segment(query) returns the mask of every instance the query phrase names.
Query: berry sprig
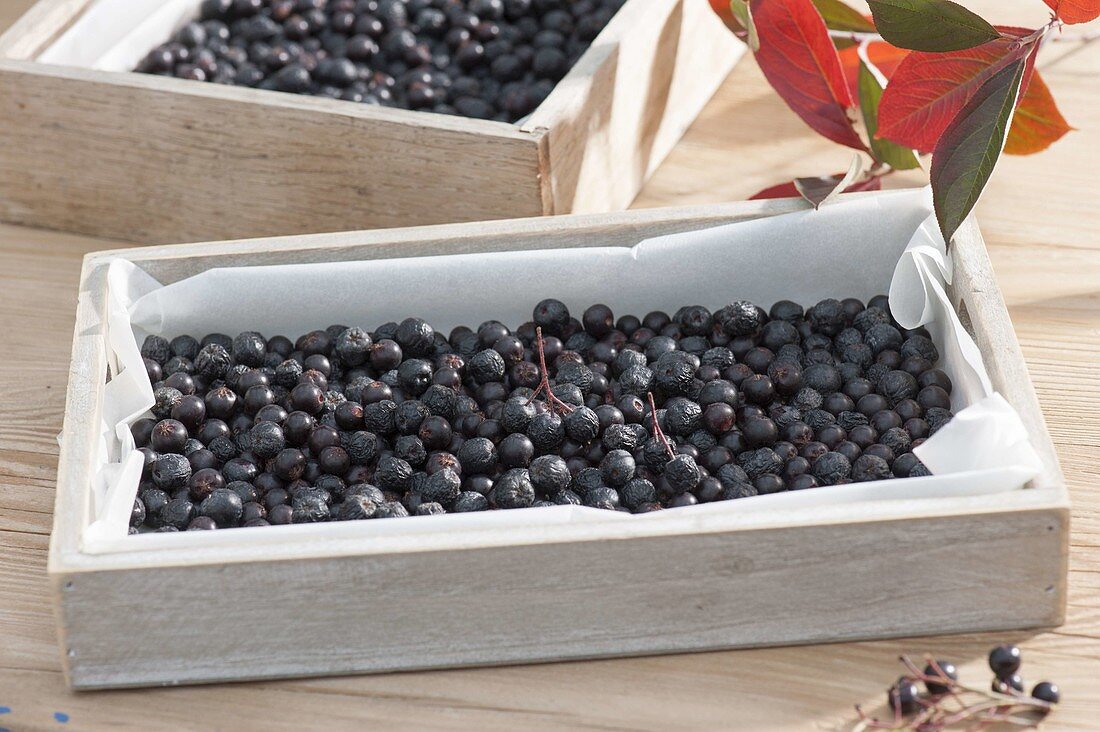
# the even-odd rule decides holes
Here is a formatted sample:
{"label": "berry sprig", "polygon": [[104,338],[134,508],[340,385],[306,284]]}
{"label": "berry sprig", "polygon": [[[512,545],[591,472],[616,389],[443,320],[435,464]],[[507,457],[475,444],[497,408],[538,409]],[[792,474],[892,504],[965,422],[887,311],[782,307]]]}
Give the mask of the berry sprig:
{"label": "berry sprig", "polygon": [[674,459],[676,454],[663,430],[660,426],[657,416],[657,410],[652,392],[647,392],[648,401],[650,406],[654,437],[660,441],[667,451],[670,459]]}
{"label": "berry sprig", "polygon": [[[884,721],[869,717],[856,705],[859,719],[852,732],[868,730],[911,730],[915,732],[937,732],[966,724],[968,729],[983,729],[994,724],[1035,728],[1061,698],[1058,687],[1050,682],[1041,682],[1034,687],[1030,696],[1023,693],[1023,683],[1018,674],[1021,656],[1018,647],[1001,644],[990,651],[989,664],[995,675],[990,690],[960,684],[954,664],[925,656],[926,664],[922,670],[906,655],[898,658],[908,671],[887,690],[888,704],[894,715],[892,720]],[[921,692],[919,684],[923,684],[925,692]]]}
{"label": "berry sprig", "polygon": [[549,382],[549,373],[545,359],[544,340],[541,325],[536,330],[536,344],[541,374],[540,382],[536,390],[527,401],[526,404],[531,404],[540,394],[545,393],[544,400],[552,413],[559,409],[563,415],[572,412],[574,407],[564,402],[555,396]]}

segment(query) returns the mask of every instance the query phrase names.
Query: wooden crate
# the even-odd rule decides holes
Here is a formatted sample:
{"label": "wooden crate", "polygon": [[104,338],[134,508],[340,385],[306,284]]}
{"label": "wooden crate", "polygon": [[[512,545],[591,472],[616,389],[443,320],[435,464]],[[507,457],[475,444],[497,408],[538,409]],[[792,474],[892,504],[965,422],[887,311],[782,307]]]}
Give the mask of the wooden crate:
{"label": "wooden crate", "polygon": [[34,59],[89,6],[93,0],[41,0],[0,40],[0,200],[0,220],[136,242],[172,242],[294,234],[624,209],[678,140],[745,50],[713,14],[706,0],[629,0],[545,102],[520,126],[155,76],[49,65]]}
{"label": "wooden crate", "polygon": [[49,563],[66,673],[77,689],[512,663],[1057,625],[1062,622],[1066,598],[1068,495],[1015,336],[975,223],[962,227],[951,251],[955,273],[949,296],[976,338],[995,388],[1017,409],[1045,468],[1027,488],[988,496],[883,501],[708,516],[665,516],[657,523],[616,522],[398,537],[324,534],[331,525],[316,525],[308,536],[289,531],[281,544],[245,542],[190,550],[147,550],[95,555],[81,551],[80,534],[90,520],[90,492],[105,376],[105,275],[111,257],[128,258],[165,284],[220,266],[343,261],[425,254],[582,246],[631,246],[643,238],[790,212],[803,206],[797,201],[757,201],[713,206],[133,249],[87,255],[81,281]]}

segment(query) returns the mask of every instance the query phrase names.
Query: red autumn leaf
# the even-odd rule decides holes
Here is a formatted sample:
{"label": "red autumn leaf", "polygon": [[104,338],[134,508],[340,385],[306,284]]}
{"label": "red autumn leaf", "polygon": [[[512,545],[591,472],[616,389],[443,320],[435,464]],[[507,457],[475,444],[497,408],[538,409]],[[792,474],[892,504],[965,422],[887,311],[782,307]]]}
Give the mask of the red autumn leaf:
{"label": "red autumn leaf", "polygon": [[1100,0],[1044,0],[1059,18],[1068,24],[1084,23],[1100,17]]}
{"label": "red autumn leaf", "polygon": [[751,196],[748,200],[753,200],[783,198],[796,198],[800,196],[792,180],[784,183],[771,186],[761,190]]}
{"label": "red autumn leaf", "polygon": [[930,152],[948,125],[984,82],[1009,65],[1030,54],[1023,84],[1027,84],[1034,61],[1034,44],[1022,45],[1008,37],[965,50],[942,53],[912,52],[902,60],[880,100],[878,136],[923,152]]}
{"label": "red autumn leaf", "polygon": [[767,80],[788,106],[814,130],[831,140],[859,150],[866,149],[855,130],[847,110],[853,106],[853,98],[845,81],[839,58],[824,22],[811,0],[752,0],[751,7],[759,37],[760,47],[755,56]]}
{"label": "red autumn leaf", "polygon": [[[766,188],[751,196],[749,200],[801,197],[800,193],[795,186],[795,182],[791,181]],[[846,187],[843,192],[846,193],[877,190],[881,190],[881,177],[873,177],[862,181],[858,181]],[[843,179],[845,173],[839,173],[829,177],[834,179],[838,182]]]}
{"label": "red autumn leaf", "polygon": [[[897,48],[888,43],[875,41],[867,45],[868,56],[873,65],[880,71],[887,80],[891,78],[903,59],[912,52],[908,50]],[[858,81],[860,61],[858,53],[858,47],[850,47],[839,51],[842,66],[849,89],[854,99],[858,99]]]}
{"label": "red autumn leaf", "polygon": [[1051,93],[1039,74],[1035,72],[1027,89],[1021,98],[1011,124],[1004,150],[1005,154],[1022,155],[1032,154],[1044,150],[1072,129],[1060,112]]}

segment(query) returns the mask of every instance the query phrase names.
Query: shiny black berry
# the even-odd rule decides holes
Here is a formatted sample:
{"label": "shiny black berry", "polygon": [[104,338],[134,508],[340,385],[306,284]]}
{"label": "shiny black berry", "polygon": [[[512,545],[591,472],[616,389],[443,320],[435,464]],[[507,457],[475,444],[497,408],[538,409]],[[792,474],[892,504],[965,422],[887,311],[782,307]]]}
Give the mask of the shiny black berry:
{"label": "shiny black berry", "polygon": [[923,671],[924,675],[930,677],[938,677],[945,680],[941,682],[931,681],[926,681],[925,684],[929,693],[934,695],[945,694],[950,690],[946,680],[955,681],[958,681],[958,671],[954,664],[948,661],[937,660],[934,665],[930,663],[926,665]]}
{"label": "shiny black berry", "polygon": [[1018,674],[1012,674],[1003,677],[999,676],[995,676],[991,684],[991,689],[996,692],[1004,694],[1023,693],[1025,686],[1022,677]]}
{"label": "shiny black berry", "polygon": [[1058,686],[1051,682],[1043,681],[1034,686],[1031,693],[1032,697],[1051,704],[1057,704],[1060,700],[1060,690]]}
{"label": "shiny black berry", "polygon": [[920,709],[920,692],[915,682],[910,679],[903,677],[898,680],[889,690],[887,695],[889,707],[903,715],[912,715]]}
{"label": "shiny black berry", "polygon": [[561,301],[554,299],[545,299],[538,303],[533,310],[532,319],[535,324],[541,327],[546,335],[560,336],[570,319],[569,309]]}
{"label": "shiny black berry", "polygon": [[1018,671],[1021,665],[1021,651],[1016,645],[1003,644],[995,647],[991,650],[988,659],[989,667],[998,678],[1009,678]]}
{"label": "shiny black berry", "polygon": [[199,514],[210,518],[221,528],[236,526],[240,522],[243,512],[243,504],[241,498],[235,491],[225,488],[218,488],[210,493],[199,505]]}

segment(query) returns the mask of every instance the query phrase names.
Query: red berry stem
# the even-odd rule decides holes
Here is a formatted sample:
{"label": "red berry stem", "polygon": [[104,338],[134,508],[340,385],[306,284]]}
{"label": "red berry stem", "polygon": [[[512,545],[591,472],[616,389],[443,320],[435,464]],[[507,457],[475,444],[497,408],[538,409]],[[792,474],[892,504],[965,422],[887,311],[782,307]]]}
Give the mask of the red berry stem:
{"label": "red berry stem", "polygon": [[666,436],[660,426],[657,417],[657,411],[654,398],[651,391],[647,395],[651,410],[651,415],[653,426],[654,435],[665,447],[671,459],[675,458],[675,452]]}
{"label": "red berry stem", "polygon": [[536,342],[541,374],[541,379],[538,387],[525,404],[531,404],[541,393],[545,392],[545,399],[548,409],[552,412],[559,408],[564,413],[572,412],[574,407],[558,399],[553,393],[549,381],[544,349],[544,341],[541,326],[536,328]]}
{"label": "red berry stem", "polygon": [[908,672],[903,678],[908,681],[938,684],[946,688],[946,692],[918,699],[919,711],[904,716],[901,712],[900,696],[896,688],[892,687],[889,693],[894,720],[886,721],[868,717],[858,704],[855,708],[859,719],[852,732],[867,730],[907,730],[911,732],[940,732],[968,722],[970,729],[983,729],[992,724],[1009,725],[1024,728],[1034,728],[1052,707],[1051,703],[1019,693],[1005,694],[985,689],[969,687],[949,677],[932,657],[926,655],[926,661],[935,673],[927,674],[905,655],[898,658]]}

